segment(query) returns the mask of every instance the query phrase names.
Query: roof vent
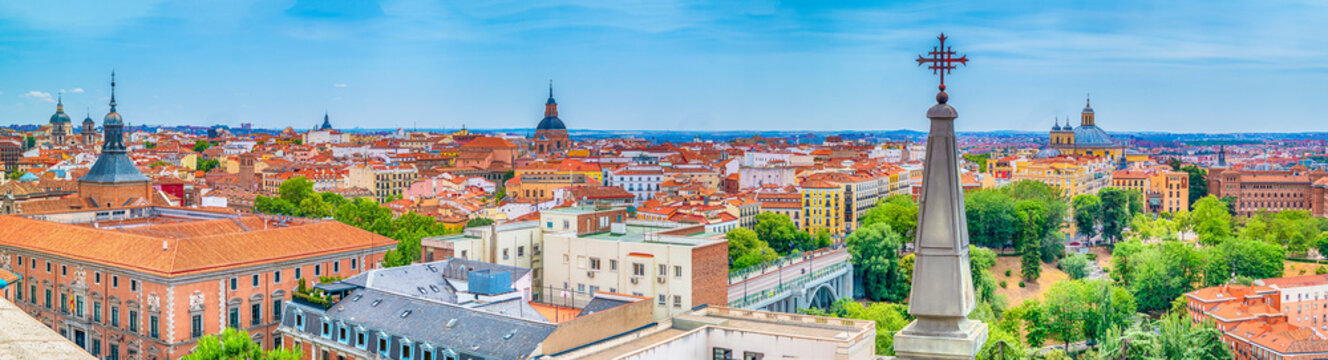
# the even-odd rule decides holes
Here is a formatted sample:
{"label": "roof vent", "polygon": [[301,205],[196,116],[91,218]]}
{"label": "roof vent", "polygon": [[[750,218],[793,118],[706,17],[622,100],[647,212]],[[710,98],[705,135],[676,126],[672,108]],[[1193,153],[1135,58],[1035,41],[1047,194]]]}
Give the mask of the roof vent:
{"label": "roof vent", "polygon": [[167,251],[168,249],[168,241],[164,240],[162,242],[162,251]]}
{"label": "roof vent", "polygon": [[453,328],[456,324],[458,320],[454,318],[452,319],[450,319],[446,324],[446,328]]}
{"label": "roof vent", "polygon": [[371,303],[371,307],[375,307],[381,303],[381,299],[377,299],[379,300],[375,300]]}
{"label": "roof vent", "polygon": [[515,333],[515,330],[512,330],[503,337],[505,340],[513,337]]}
{"label": "roof vent", "polygon": [[405,310],[400,316],[401,318],[405,318],[413,312],[413,310]]}

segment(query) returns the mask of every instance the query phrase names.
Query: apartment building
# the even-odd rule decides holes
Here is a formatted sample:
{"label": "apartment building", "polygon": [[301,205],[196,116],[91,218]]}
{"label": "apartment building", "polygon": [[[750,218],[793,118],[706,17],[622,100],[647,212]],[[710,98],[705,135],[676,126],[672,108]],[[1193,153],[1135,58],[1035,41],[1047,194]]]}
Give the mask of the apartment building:
{"label": "apartment building", "polygon": [[374,198],[381,203],[393,196],[402,196],[407,188],[414,182],[418,176],[417,169],[412,165],[386,164],[357,164],[349,167],[346,178],[346,186],[369,190],[374,194]]}
{"label": "apartment building", "polygon": [[337,222],[234,214],[193,209],[148,206],[46,213],[22,216],[0,216],[0,267],[22,276],[7,299],[93,355],[103,359],[177,359],[189,353],[199,337],[231,328],[246,330],[266,350],[281,343],[275,331],[284,304],[302,279],[312,284],[322,276],[349,276],[377,266],[387,250],[395,247],[396,241]]}

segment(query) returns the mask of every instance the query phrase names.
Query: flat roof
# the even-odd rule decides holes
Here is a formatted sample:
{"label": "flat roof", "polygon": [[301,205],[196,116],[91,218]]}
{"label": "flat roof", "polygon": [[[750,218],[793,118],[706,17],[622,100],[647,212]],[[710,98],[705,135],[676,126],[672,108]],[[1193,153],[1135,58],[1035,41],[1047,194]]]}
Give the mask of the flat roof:
{"label": "flat roof", "polygon": [[644,242],[691,246],[707,244],[715,240],[713,238],[722,234],[711,232],[699,232],[683,235],[658,235],[657,232],[673,230],[678,228],[659,225],[629,224],[624,225],[625,233],[614,233],[610,231],[586,234],[579,236],[580,238],[611,241],[630,242]]}

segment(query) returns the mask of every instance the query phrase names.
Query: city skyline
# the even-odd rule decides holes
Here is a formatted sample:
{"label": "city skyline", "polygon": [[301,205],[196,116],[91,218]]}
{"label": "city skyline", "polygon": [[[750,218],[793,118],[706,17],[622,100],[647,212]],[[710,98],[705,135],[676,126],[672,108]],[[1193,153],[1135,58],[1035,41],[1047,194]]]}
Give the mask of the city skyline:
{"label": "city skyline", "polygon": [[105,115],[110,70],[118,70],[120,108],[129,124],[210,125],[311,128],[327,110],[337,128],[528,128],[538,122],[550,78],[569,129],[622,130],[922,130],[926,121],[919,110],[932,100],[926,73],[911,61],[942,30],[980,64],[950,78],[952,102],[959,110],[958,131],[1018,130],[1045,131],[1058,117],[1075,122],[1089,92],[1101,126],[1110,131],[1215,132],[1310,132],[1328,107],[1313,100],[1328,76],[1328,51],[1311,43],[1328,31],[1294,25],[1327,21],[1324,5],[1307,2],[1205,4],[1128,2],[1055,8],[1006,1],[979,5],[963,3],[820,4],[751,2],[729,6],[664,2],[645,4],[521,2],[496,5],[446,4],[406,1],[374,1],[190,4],[143,1],[122,4],[85,3],[59,7],[38,3],[0,3],[1,47],[19,55],[1,59],[0,125],[45,123],[61,91],[70,117]]}

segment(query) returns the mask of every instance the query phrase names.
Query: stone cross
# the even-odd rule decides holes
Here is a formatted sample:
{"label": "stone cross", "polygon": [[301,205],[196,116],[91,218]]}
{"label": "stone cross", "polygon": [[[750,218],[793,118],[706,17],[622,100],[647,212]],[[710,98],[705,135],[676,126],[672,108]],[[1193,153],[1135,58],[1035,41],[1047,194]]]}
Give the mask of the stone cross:
{"label": "stone cross", "polygon": [[[953,124],[958,112],[947,103],[948,96],[942,79],[936,103],[926,112],[931,124],[927,144],[915,244],[915,259],[909,311],[917,319],[895,334],[894,349],[900,359],[974,359],[987,339],[987,324],[966,317],[975,307],[975,292],[972,282],[968,247],[969,243],[963,195],[960,181],[956,141]],[[919,63],[933,62],[929,69],[942,76],[953,69],[955,62],[966,64],[967,57],[953,58],[954,52],[944,45],[946,37],[941,34],[941,45],[931,52],[932,59],[918,58]]]}

